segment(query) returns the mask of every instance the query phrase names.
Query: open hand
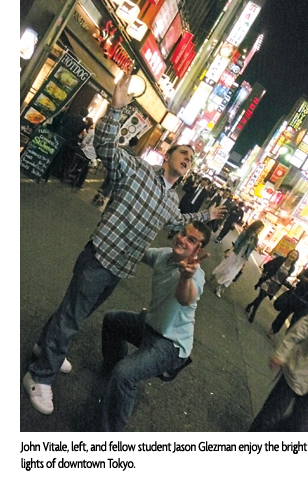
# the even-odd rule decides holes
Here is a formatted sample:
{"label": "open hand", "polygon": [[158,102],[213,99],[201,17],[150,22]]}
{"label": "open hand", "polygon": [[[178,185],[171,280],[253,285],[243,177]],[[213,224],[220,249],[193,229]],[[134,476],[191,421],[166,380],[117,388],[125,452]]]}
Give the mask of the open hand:
{"label": "open hand", "polygon": [[225,215],[227,212],[227,210],[225,206],[224,205],[218,206],[216,206],[216,203],[209,208],[210,220],[222,219]]}
{"label": "open hand", "polygon": [[111,103],[111,106],[115,108],[122,108],[122,107],[127,105],[131,102],[134,97],[134,94],[129,94],[128,96],[128,89],[130,81],[131,76],[130,73],[125,73],[118,82],[115,87]]}

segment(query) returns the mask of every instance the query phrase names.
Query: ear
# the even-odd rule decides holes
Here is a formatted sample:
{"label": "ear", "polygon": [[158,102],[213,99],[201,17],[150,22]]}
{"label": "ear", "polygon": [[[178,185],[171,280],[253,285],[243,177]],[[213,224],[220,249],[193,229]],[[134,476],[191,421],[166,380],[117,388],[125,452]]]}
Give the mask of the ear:
{"label": "ear", "polygon": [[201,243],[199,242],[196,248],[196,254],[200,254],[198,253],[202,252],[203,248]]}
{"label": "ear", "polygon": [[170,154],[166,153],[164,159],[164,163],[168,163],[170,158]]}

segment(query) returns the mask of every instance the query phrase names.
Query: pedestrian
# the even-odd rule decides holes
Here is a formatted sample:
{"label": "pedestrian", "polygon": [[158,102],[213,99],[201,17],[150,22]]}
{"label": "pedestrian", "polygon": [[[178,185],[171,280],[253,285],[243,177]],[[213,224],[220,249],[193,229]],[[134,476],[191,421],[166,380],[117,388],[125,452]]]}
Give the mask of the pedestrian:
{"label": "pedestrian", "polygon": [[[211,181],[207,178],[203,178],[199,180],[197,178],[193,184],[188,184],[186,192],[180,201],[179,206],[181,213],[194,213],[199,211],[202,204],[208,196],[208,191],[207,189]],[[167,238],[170,239],[177,233],[170,231]]]}
{"label": "pedestrian", "polygon": [[[210,231],[203,222],[191,222],[174,239],[172,248],[149,248],[141,261],[153,268],[151,302],[148,310],[138,313],[123,311],[110,311],[104,317],[102,331],[103,370],[108,380],[102,399],[99,430],[106,432],[116,432],[123,431],[128,422],[134,406],[139,382],[164,374],[174,377],[186,364],[192,350],[195,315],[198,300],[203,291],[204,273],[200,266],[200,262],[209,255],[202,251],[210,239]],[[128,343],[137,347],[137,351],[128,354]]]}
{"label": "pedestrian", "polygon": [[[95,123],[94,125],[92,121],[92,125],[88,129],[84,137],[78,146],[76,146],[74,152],[76,154],[81,156],[75,163],[73,162],[69,168],[68,166],[65,172],[64,180],[69,178],[70,175],[74,177],[74,186],[80,188],[81,188],[86,179],[90,165],[91,161],[96,159],[96,152],[93,144],[95,128]],[[89,116],[87,123],[89,123]]]}
{"label": "pedestrian", "polygon": [[273,322],[267,336],[271,339],[279,332],[287,318],[292,314],[292,317],[289,325],[292,326],[302,317],[308,313],[308,268],[306,263],[306,267],[297,275],[298,282],[295,287],[279,296],[274,303],[274,307],[279,313]]}
{"label": "pedestrian", "polygon": [[155,167],[117,145],[117,138],[121,116],[121,107],[132,101],[133,95],[127,94],[130,75],[124,75],[115,87],[113,97],[105,117],[96,124],[94,144],[97,155],[104,163],[109,171],[113,185],[112,200],[108,205],[90,239],[78,258],[73,271],[73,276],[66,293],[59,307],[47,322],[35,347],[38,359],[30,365],[29,370],[23,379],[23,383],[33,406],[45,415],[53,412],[52,390],[51,386],[58,371],[69,363],[66,358],[70,338],[78,331],[83,321],[101,305],[111,294],[122,278],[129,278],[135,275],[137,265],[140,261],[145,251],[160,230],[165,226],[169,229],[180,229],[186,224],[194,220],[206,222],[210,219],[216,219],[224,214],[224,208],[214,206],[202,212],[186,215],[181,214],[178,207],[179,202],[174,187],[192,166],[194,150],[188,145],[173,146],[167,151],[163,164]]}
{"label": "pedestrian", "polygon": [[246,312],[251,313],[249,317],[249,321],[251,324],[254,320],[256,312],[262,301],[267,297],[271,300],[283,285],[289,288],[293,287],[288,283],[287,278],[291,276],[295,269],[295,265],[299,257],[299,254],[297,250],[293,249],[287,255],[287,257],[279,256],[264,264],[262,275],[255,287],[255,290],[260,287],[259,294],[255,300],[246,306]]}
{"label": "pedestrian", "polygon": [[[209,205],[210,206],[216,204],[217,206],[222,205],[226,208],[227,212],[226,210],[224,217],[225,219],[228,215],[231,208],[234,204],[234,202],[231,191],[228,187],[224,189],[218,190],[217,194],[210,200]],[[212,220],[207,223],[207,225],[211,230],[214,233],[216,233],[219,227],[223,222],[224,219],[215,219],[217,220]]]}
{"label": "pedestrian", "polygon": [[273,355],[270,359],[270,367],[274,369],[278,367],[282,369],[278,381],[270,393],[263,406],[251,425],[249,431],[254,432],[308,432],[308,314],[303,317],[287,332],[279,346]]}
{"label": "pedestrian", "polygon": [[192,190],[185,193],[180,202],[179,207],[181,213],[194,213],[198,211],[204,201],[208,196],[208,188],[210,184],[210,180],[207,178],[202,178],[192,189]]}
{"label": "pedestrian", "polygon": [[241,201],[236,204],[230,208],[227,218],[226,218],[222,228],[220,232],[215,241],[215,243],[221,243],[224,237],[233,229],[234,229],[236,224],[240,224],[242,221],[244,214],[243,207],[245,206],[244,202]]}
{"label": "pedestrian", "polygon": [[57,177],[62,181],[64,180],[66,173],[72,162],[75,148],[78,147],[79,137],[86,128],[87,124],[85,118],[88,114],[88,110],[82,107],[77,114],[64,112],[55,117],[51,125],[51,130],[66,140],[64,144],[45,172],[44,177],[45,182],[47,182],[51,174],[55,175]]}
{"label": "pedestrian", "polygon": [[245,263],[248,259],[252,251],[257,247],[258,241],[258,235],[264,226],[263,222],[259,220],[256,220],[245,230],[240,234],[233,245],[233,248],[228,257],[224,258],[220,264],[213,270],[211,280],[215,277],[218,283],[218,287],[216,289],[216,294],[220,299],[223,289],[229,286],[242,268]]}

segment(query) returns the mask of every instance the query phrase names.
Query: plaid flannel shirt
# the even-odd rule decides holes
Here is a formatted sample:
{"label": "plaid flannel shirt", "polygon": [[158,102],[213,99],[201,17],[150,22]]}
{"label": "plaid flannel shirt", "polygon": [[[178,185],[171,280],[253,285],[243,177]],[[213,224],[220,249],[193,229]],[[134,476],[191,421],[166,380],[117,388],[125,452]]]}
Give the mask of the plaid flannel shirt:
{"label": "plaid flannel shirt", "polygon": [[97,123],[94,138],[94,145],[97,155],[103,162],[109,173],[113,188],[111,199],[105,210],[102,214],[101,219],[91,237],[96,250],[96,257],[103,266],[119,277],[133,277],[136,271],[136,267],[146,250],[152,242],[159,230],[166,226],[170,230],[179,231],[188,223],[194,220],[208,221],[209,217],[208,211],[200,212],[193,214],[182,214],[178,208],[179,198],[174,188],[167,190],[163,176],[164,169],[159,166],[152,166],[140,158],[131,154],[115,141],[120,128],[119,121],[121,117],[121,110],[110,107],[106,116]]}

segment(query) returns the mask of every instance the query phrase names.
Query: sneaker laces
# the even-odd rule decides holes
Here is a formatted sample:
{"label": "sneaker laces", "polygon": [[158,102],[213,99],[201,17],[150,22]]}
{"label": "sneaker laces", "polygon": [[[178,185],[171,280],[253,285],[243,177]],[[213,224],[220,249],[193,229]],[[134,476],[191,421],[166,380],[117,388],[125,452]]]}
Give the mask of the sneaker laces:
{"label": "sneaker laces", "polygon": [[35,394],[32,395],[37,395],[41,396],[44,400],[51,400],[53,399],[53,395],[51,386],[46,384],[45,384],[36,383],[36,384],[31,386],[31,392]]}

